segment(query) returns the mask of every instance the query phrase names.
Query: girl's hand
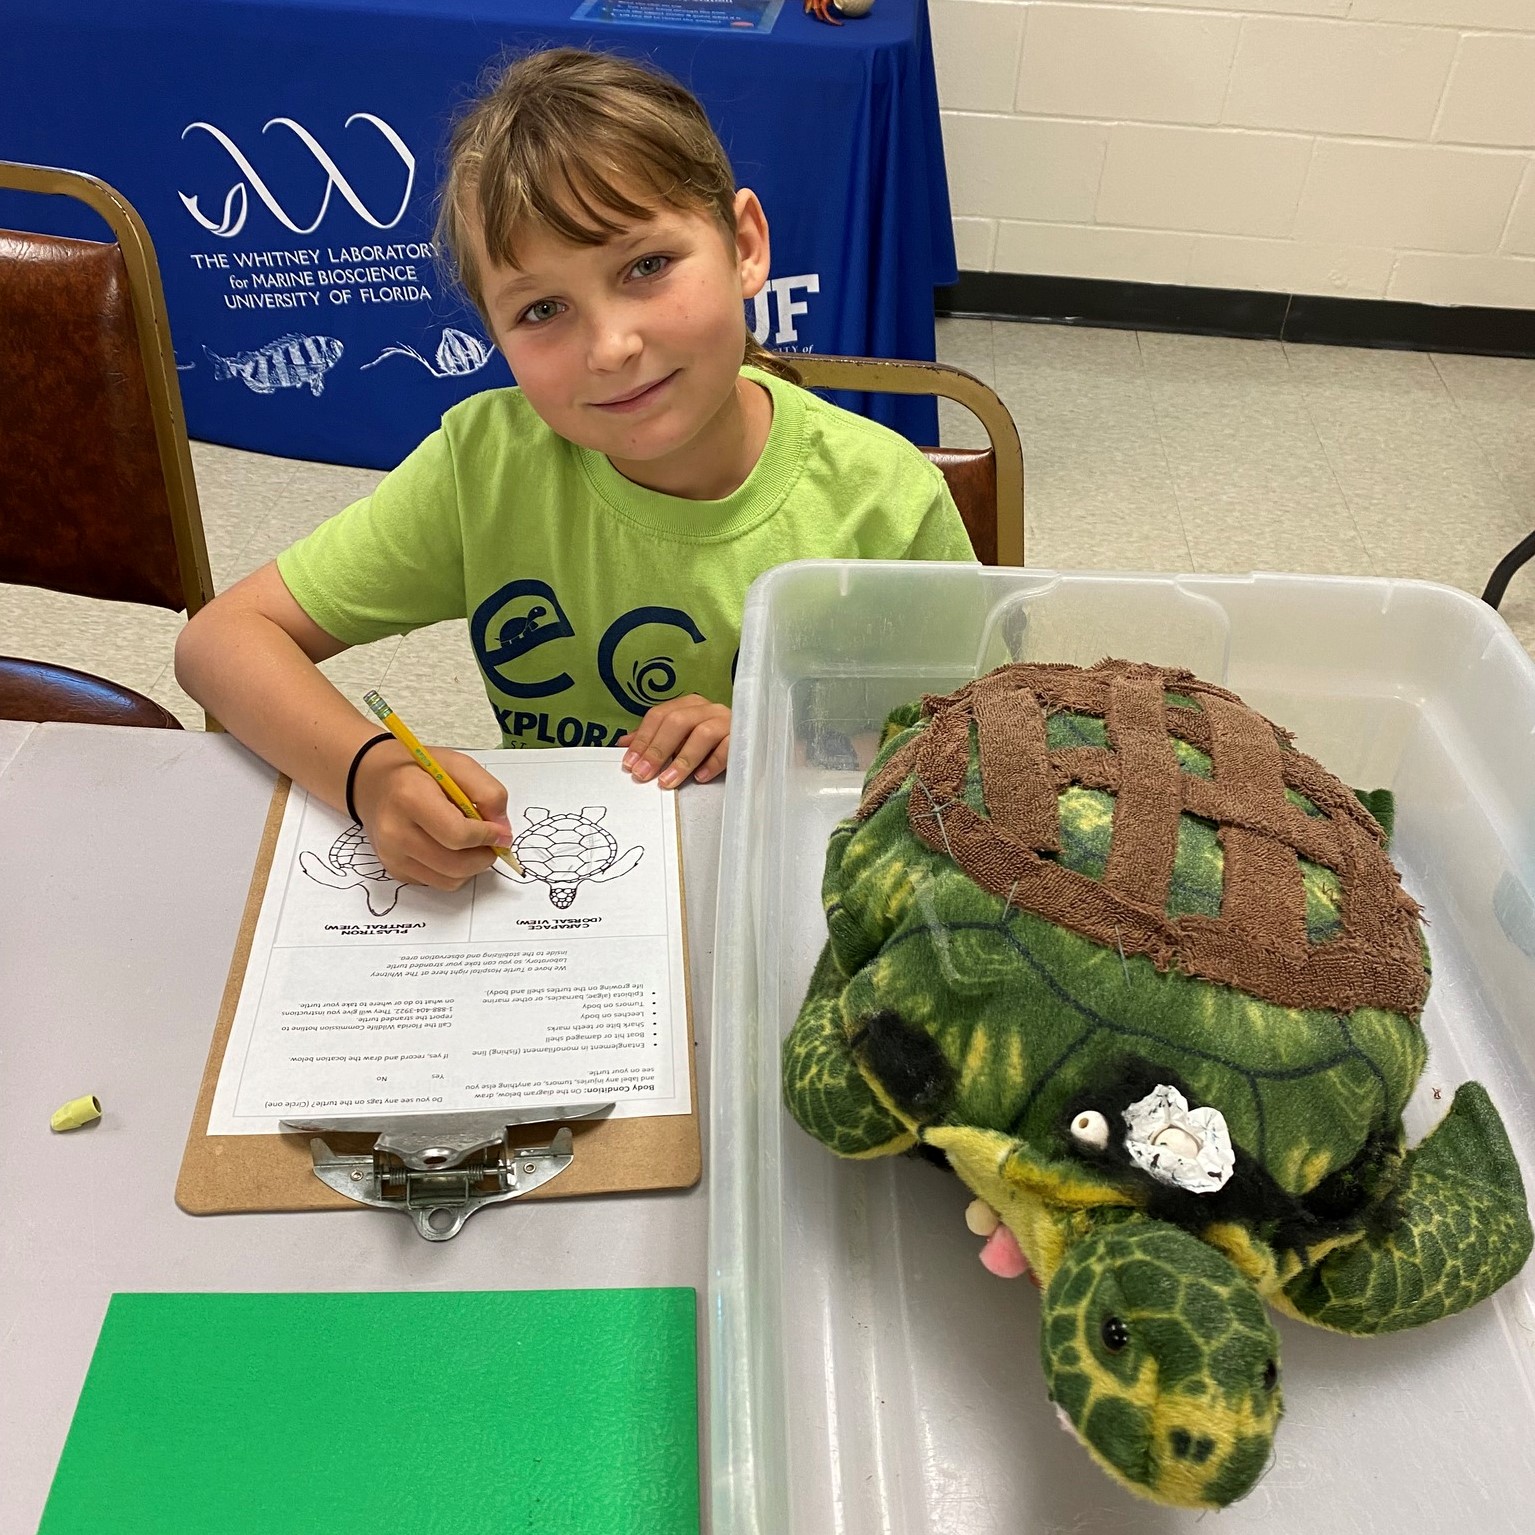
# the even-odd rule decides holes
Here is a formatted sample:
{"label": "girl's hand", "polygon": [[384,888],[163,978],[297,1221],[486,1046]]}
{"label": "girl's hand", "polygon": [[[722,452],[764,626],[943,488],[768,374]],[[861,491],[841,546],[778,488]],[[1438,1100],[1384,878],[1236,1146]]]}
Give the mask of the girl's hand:
{"label": "girl's hand", "polygon": [[370,842],[392,878],[441,890],[453,891],[491,866],[495,859],[494,848],[509,846],[514,836],[506,817],[506,789],[475,761],[453,750],[432,748],[432,753],[485,818],[478,822],[464,815],[399,742],[387,741],[369,750],[358,767],[353,798]]}
{"label": "girl's hand", "polygon": [[616,744],[627,748],[622,765],[636,781],[647,781],[659,772],[659,786],[668,789],[677,788],[691,775],[699,782],[707,782],[726,770],[731,718],[730,708],[696,695],[685,695],[651,707],[635,730],[621,737]]}

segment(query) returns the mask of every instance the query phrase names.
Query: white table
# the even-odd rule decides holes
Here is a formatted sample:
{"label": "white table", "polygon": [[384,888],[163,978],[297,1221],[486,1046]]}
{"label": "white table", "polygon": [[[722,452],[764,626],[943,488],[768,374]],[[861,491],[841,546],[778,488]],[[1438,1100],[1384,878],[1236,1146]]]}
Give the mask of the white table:
{"label": "white table", "polygon": [[[453,1241],[429,1244],[399,1215],[371,1211],[190,1217],[176,1207],[172,1194],[270,795],[274,774],[228,737],[200,733],[0,722],[0,1124],[5,1132],[0,1203],[0,1532],[32,1531],[40,1516],[109,1297],[116,1291],[284,1291],[679,1286],[705,1291],[706,1205],[705,1190],[503,1205],[479,1213]],[[704,1113],[722,785],[685,789],[681,805],[700,1107]],[[93,1092],[103,1102],[103,1119],[72,1134],[53,1134],[48,1117],[60,1103]]]}

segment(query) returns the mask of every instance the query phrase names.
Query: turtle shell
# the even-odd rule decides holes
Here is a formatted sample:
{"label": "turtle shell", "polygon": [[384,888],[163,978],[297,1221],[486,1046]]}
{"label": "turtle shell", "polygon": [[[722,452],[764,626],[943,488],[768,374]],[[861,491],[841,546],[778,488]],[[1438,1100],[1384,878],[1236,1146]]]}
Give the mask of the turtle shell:
{"label": "turtle shell", "polygon": [[1385,834],[1360,798],[1233,694],[1181,672],[1111,660],[1092,668],[1013,665],[893,716],[857,813],[832,835],[824,888],[832,957],[847,980],[839,1008],[850,1036],[891,1011],[938,1048],[955,1085],[945,1121],[1005,1131],[1051,1154],[1070,1153],[1069,1121],[1087,1102],[1122,1107],[1160,1077],[1183,1085],[1191,1102],[1220,1108],[1242,1159],[1255,1158],[1288,1194],[1306,1194],[1394,1132],[1427,1053],[1417,1021],[1429,981],[1416,912],[1385,852]]}
{"label": "turtle shell", "polygon": [[525,829],[515,840],[514,849],[527,874],[554,885],[569,885],[591,877],[609,866],[617,854],[617,840],[601,825],[572,812],[557,812]]}
{"label": "turtle shell", "polygon": [[339,835],[328,851],[328,861],[337,872],[353,873],[362,878],[379,880],[387,877],[387,871],[368,838],[361,824],[354,823]]}

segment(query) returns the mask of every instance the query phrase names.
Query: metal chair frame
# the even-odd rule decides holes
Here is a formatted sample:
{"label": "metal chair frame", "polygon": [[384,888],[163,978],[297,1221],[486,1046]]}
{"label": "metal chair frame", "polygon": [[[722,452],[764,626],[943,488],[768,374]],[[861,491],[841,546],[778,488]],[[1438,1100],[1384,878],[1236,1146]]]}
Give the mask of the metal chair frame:
{"label": "metal chair frame", "polygon": [[1482,600],[1496,610],[1502,601],[1512,577],[1526,564],[1535,559],[1535,530],[1530,535],[1513,548],[1499,563],[1492,574],[1482,595]]}
{"label": "metal chair frame", "polygon": [[980,380],[958,368],[940,363],[886,360],[812,354],[794,354],[786,358],[799,373],[805,387],[914,395],[934,395],[956,401],[979,419],[986,432],[995,457],[997,484],[997,562],[999,566],[1023,566],[1025,551],[1024,498],[1024,459],[1016,424],[998,394]]}

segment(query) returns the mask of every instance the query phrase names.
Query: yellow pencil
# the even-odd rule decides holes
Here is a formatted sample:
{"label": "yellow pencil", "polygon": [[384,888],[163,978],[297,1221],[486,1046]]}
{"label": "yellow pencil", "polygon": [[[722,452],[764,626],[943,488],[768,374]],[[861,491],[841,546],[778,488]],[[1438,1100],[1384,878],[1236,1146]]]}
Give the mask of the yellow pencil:
{"label": "yellow pencil", "polygon": [[[484,819],[460,787],[435,759],[377,691],[373,690],[364,695],[364,701],[381,722],[412,754],[423,768],[431,775],[454,805],[467,817],[478,820]],[[495,848],[493,852],[520,875],[525,872],[511,848]]]}

